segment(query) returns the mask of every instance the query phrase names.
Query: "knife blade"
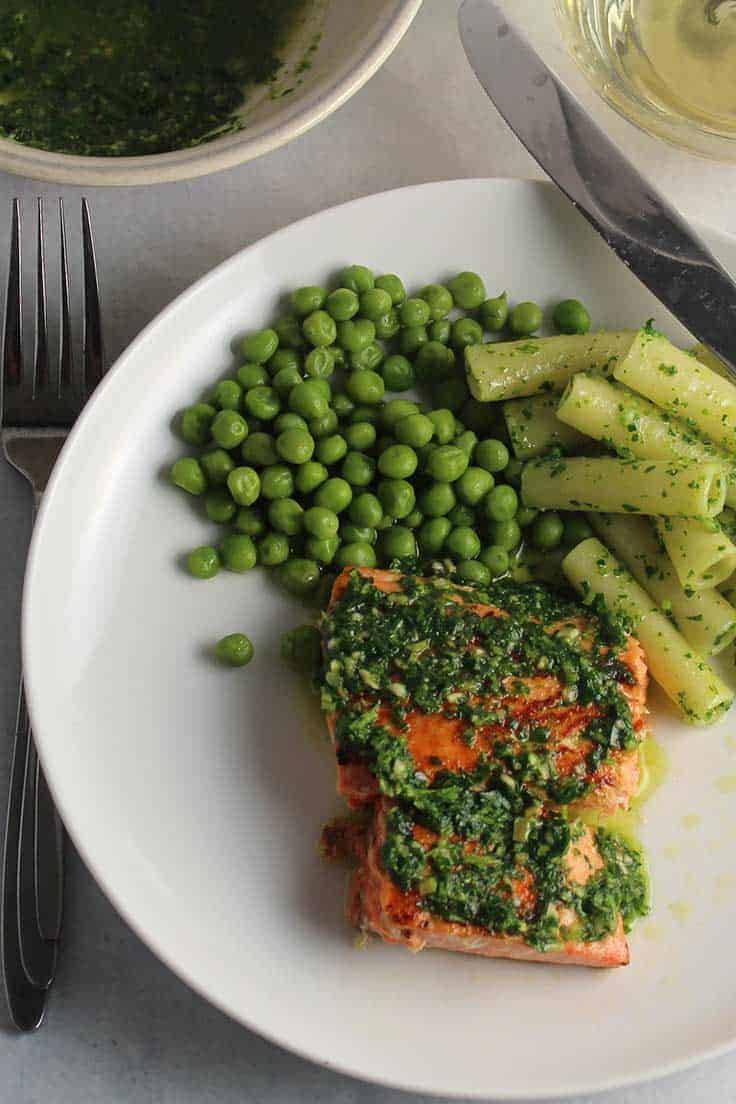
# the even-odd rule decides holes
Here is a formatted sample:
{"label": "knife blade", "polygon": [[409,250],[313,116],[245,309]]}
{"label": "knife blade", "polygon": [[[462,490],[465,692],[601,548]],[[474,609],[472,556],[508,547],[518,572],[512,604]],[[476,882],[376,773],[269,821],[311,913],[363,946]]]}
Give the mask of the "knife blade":
{"label": "knife blade", "polygon": [[736,283],[677,211],[620,151],[549,68],[493,0],[465,0],[458,13],[462,43],[475,74],[502,117],[537,162],[603,238],[618,257],[697,339],[706,344],[721,358],[736,379]]}

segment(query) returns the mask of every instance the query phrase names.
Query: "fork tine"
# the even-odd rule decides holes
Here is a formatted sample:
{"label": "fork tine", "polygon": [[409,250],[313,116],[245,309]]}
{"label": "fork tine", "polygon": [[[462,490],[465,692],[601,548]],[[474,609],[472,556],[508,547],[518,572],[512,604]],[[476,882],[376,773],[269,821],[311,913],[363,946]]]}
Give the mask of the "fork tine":
{"label": "fork tine", "polygon": [[12,204],[11,243],[6,300],[3,347],[3,382],[6,387],[15,387],[21,384],[23,370],[22,350],[21,299],[21,263],[20,240],[21,236],[20,203],[16,197]]}
{"label": "fork tine", "polygon": [[73,358],[71,336],[68,259],[66,232],[63,200],[60,196],[59,202],[60,262],[60,311],[59,352],[59,373],[58,388],[60,394],[71,385],[73,376]]}
{"label": "fork tine", "polygon": [[37,269],[36,292],[36,322],[33,375],[33,395],[37,395],[47,386],[49,378],[46,283],[45,264],[44,216],[42,196],[37,198]]}
{"label": "fork tine", "polygon": [[83,197],[82,205],[83,262],[84,274],[84,337],[83,344],[85,388],[88,394],[95,388],[104,373],[104,353],[102,335],[98,278],[90,216],[87,200]]}

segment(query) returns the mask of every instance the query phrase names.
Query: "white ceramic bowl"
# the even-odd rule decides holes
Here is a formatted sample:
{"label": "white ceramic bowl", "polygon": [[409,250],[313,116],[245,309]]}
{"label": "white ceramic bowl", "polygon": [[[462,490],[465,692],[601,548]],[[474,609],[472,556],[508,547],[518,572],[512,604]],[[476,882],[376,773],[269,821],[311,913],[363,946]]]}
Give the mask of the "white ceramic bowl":
{"label": "white ceramic bowl", "polygon": [[[195,177],[242,163],[277,148],[310,129],[347,101],[381,66],[400,41],[420,7],[422,0],[374,0],[357,4],[354,0],[328,0],[324,21],[315,12],[315,22],[321,24],[322,33],[318,49],[310,57],[311,67],[300,75],[300,81],[291,94],[279,99],[255,91],[248,104],[247,125],[244,130],[195,147],[164,154],[114,158],[79,156],[47,152],[0,138],[0,170],[28,178],[80,185],[130,185],[160,183]],[[296,47],[299,56],[284,59],[296,69],[303,54],[303,39]],[[317,0],[315,7],[324,6]]]}

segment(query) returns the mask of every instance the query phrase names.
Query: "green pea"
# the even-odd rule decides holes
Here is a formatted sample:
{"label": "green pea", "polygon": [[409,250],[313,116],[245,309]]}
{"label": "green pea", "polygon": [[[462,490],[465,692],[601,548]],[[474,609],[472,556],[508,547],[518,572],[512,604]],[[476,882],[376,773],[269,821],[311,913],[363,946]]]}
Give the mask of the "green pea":
{"label": "green pea", "polygon": [[276,439],[276,450],[281,458],[290,463],[298,465],[305,463],[311,459],[315,448],[315,442],[310,433],[298,428],[284,430]]}
{"label": "green pea", "polygon": [[457,576],[462,582],[473,585],[483,587],[488,585],[491,581],[491,574],[487,566],[479,560],[466,560],[458,563],[456,572]]}
{"label": "green pea", "polygon": [[478,466],[470,466],[457,481],[455,489],[461,501],[470,506],[478,505],[481,501],[494,487],[494,479],[491,473]]}
{"label": "green pea", "polygon": [[448,444],[453,440],[455,433],[455,419],[451,410],[447,409],[436,409],[427,413],[427,416],[434,426],[434,438],[439,445],[444,445]]}
{"label": "green pea", "polygon": [[533,523],[539,512],[537,509],[520,505],[516,515],[516,521],[522,529],[526,528]]}
{"label": "green pea", "polygon": [[570,545],[575,545],[593,536],[593,530],[583,515],[573,513],[564,515],[564,543]]}
{"label": "green pea", "polygon": [[406,326],[401,330],[398,338],[399,352],[402,356],[410,357],[414,356],[424,343],[425,345],[429,339],[429,335],[425,326],[420,325],[418,326]]}
{"label": "green pea", "polygon": [[341,286],[350,289],[359,295],[368,290],[374,287],[375,281],[373,272],[365,266],[355,264],[346,267],[341,272],[339,278]]}
{"label": "green pea", "polygon": [[480,317],[483,327],[490,332],[500,332],[508,322],[509,310],[507,293],[504,291],[501,295],[485,300],[480,307]]}
{"label": "green pea", "polygon": [[493,521],[506,521],[515,517],[519,504],[518,496],[513,487],[506,485],[500,485],[493,488],[484,499],[483,506],[486,516]]}
{"label": "green pea", "polygon": [[244,633],[233,633],[227,635],[218,641],[214,650],[215,657],[223,664],[233,667],[242,667],[251,662],[254,654],[254,647],[249,638]]}
{"label": "green pea", "polygon": [[481,551],[479,559],[482,564],[486,566],[492,578],[497,578],[505,574],[509,569],[509,559],[508,552],[505,548],[498,545],[491,545]]}
{"label": "green pea", "polygon": [[349,358],[350,367],[353,373],[368,371],[374,372],[379,369],[385,358],[385,351],[378,343],[372,342],[359,351],[354,353],[350,353]]}
{"label": "green pea", "polygon": [[287,536],[283,533],[269,532],[260,540],[257,547],[258,561],[265,566],[276,566],[286,561],[289,555],[289,545]]}
{"label": "green pea", "polygon": [[531,526],[531,539],[535,546],[542,550],[549,550],[558,546],[562,540],[564,529],[563,521],[557,512],[545,511],[540,514]]}
{"label": "green pea", "polygon": [[353,494],[351,486],[345,479],[338,477],[332,477],[320,486],[313,497],[315,505],[320,506],[339,514],[349,506],[352,500]]}
{"label": "green pea", "polygon": [[511,311],[509,317],[509,328],[512,334],[517,337],[531,336],[542,326],[543,316],[541,308],[533,302],[526,301],[516,305]]}
{"label": "green pea", "polygon": [[217,575],[221,566],[219,553],[213,546],[201,546],[194,549],[188,554],[186,563],[189,573],[200,579],[210,579]]}
{"label": "green pea", "polygon": [[362,543],[375,544],[377,537],[377,529],[364,526],[358,526],[350,522],[345,522],[340,526],[339,533],[342,541],[349,544],[354,543]]}
{"label": "green pea", "polygon": [[430,305],[421,298],[409,298],[404,303],[400,309],[399,314],[400,320],[403,326],[408,327],[425,327],[431,318],[431,312]]}
{"label": "green pea", "polygon": [[302,323],[302,332],[309,343],[316,347],[327,347],[333,344],[337,335],[337,328],[334,320],[325,310],[316,310],[307,316]]}
{"label": "green pea", "polygon": [[512,457],[509,461],[504,470],[504,477],[508,483],[518,490],[521,485],[521,476],[525,462]]}
{"label": "green pea", "polygon": [[318,379],[310,379],[302,382],[293,387],[289,393],[288,400],[290,409],[308,419],[319,417],[327,412],[329,405],[329,398],[325,397],[321,384],[326,381]]}
{"label": "green pea", "polygon": [[318,439],[316,446],[316,457],[322,464],[330,466],[342,460],[348,451],[347,443],[344,437],[337,434]]}
{"label": "green pea", "polygon": [[334,536],[322,539],[311,536],[307,538],[305,545],[305,552],[311,558],[321,564],[328,565],[333,561],[341,543],[339,536]]}
{"label": "green pea", "polygon": [[414,508],[416,502],[414,489],[408,481],[399,478],[397,479],[383,479],[378,486],[378,496],[385,514],[395,519],[405,518]]}
{"label": "green pea", "polygon": [[454,482],[465,472],[469,464],[469,458],[463,449],[449,444],[439,446],[430,453],[426,462],[426,471],[432,479],[442,482]]}
{"label": "green pea", "polygon": [[290,497],[293,492],[294,482],[291,470],[284,464],[275,464],[264,469],[261,478],[261,494],[265,499],[274,500]]}
{"label": "green pea", "polygon": [[415,371],[418,379],[423,382],[436,383],[450,379],[454,375],[455,365],[455,355],[447,346],[439,342],[429,341],[420,347],[416,355],[415,364]]}
{"label": "green pea", "polygon": [[400,443],[415,448],[419,448],[425,445],[431,440],[434,433],[434,426],[430,418],[422,414],[412,414],[402,419],[396,423],[395,432]]}
{"label": "green pea", "polygon": [[318,629],[312,625],[302,625],[283,634],[280,640],[280,655],[283,660],[296,667],[308,673],[316,671],[320,664],[322,651],[321,635]]}
{"label": "green pea", "polygon": [[294,536],[302,532],[304,525],[304,510],[300,503],[290,497],[282,497],[271,502],[268,509],[268,520],[273,529],[288,536]]}
{"label": "green pea", "polygon": [[473,458],[475,465],[484,469],[492,474],[496,474],[506,469],[510,459],[508,449],[503,442],[493,438],[489,438],[479,442],[475,449]]}
{"label": "green pea", "polygon": [[481,544],[479,537],[473,529],[467,526],[459,526],[452,529],[445,541],[444,550],[454,559],[458,561],[475,559],[480,554]]}
{"label": "green pea", "polygon": [[432,518],[442,517],[448,514],[456,504],[457,499],[453,488],[450,483],[440,481],[430,484],[421,494],[418,501],[419,508],[425,516]]}
{"label": "green pea", "polygon": [[474,319],[465,317],[457,320],[452,324],[451,339],[451,343],[456,349],[461,350],[471,345],[481,344],[483,340],[483,331],[481,326]]}
{"label": "green pea", "polygon": [[454,412],[460,411],[469,397],[469,391],[463,378],[455,377],[432,385],[433,402],[437,407],[449,409]]}
{"label": "green pea", "polygon": [[308,424],[304,418],[297,414],[291,411],[285,411],[278,415],[273,424],[273,430],[277,435],[282,433],[287,430],[297,429],[305,431],[308,431]]}
{"label": "green pea", "polygon": [[294,482],[296,490],[302,495],[306,495],[310,494],[327,479],[329,474],[327,469],[322,462],[311,460],[299,466],[296,472]]}
{"label": "green pea", "polygon": [[320,578],[320,569],[318,564],[313,560],[301,558],[293,558],[282,564],[278,569],[278,578],[280,583],[288,592],[297,597],[304,597],[313,592],[317,588]]}
{"label": "green pea", "polygon": [[381,453],[378,462],[378,469],[381,474],[391,479],[406,479],[411,477],[416,470],[418,463],[417,455],[412,448],[404,444],[397,444],[389,447]]}
{"label": "green pea", "polygon": [[375,472],[376,464],[372,458],[358,451],[349,451],[345,457],[341,469],[341,473],[344,479],[354,487],[366,487],[372,482]]}
{"label": "green pea", "polygon": [[591,320],[589,313],[585,307],[578,299],[566,299],[556,305],[553,315],[554,326],[562,333],[569,334],[585,334],[590,330]]}
{"label": "green pea", "polygon": [[266,530],[266,525],[261,510],[256,507],[243,507],[238,512],[235,518],[234,525],[237,530],[251,537],[257,537],[262,535]]}
{"label": "green pea", "polygon": [[332,435],[338,429],[338,419],[337,415],[333,409],[328,409],[324,414],[316,418],[311,419],[309,423],[309,430],[314,438],[317,439]]}
{"label": "green pea", "polygon": [[426,519],[418,530],[417,538],[422,556],[431,557],[439,555],[452,528],[451,523],[447,517],[439,516]]}
{"label": "green pea", "polygon": [[344,568],[353,566],[369,568],[374,568],[377,562],[375,552],[371,544],[364,542],[354,542],[341,545],[336,556],[336,563],[339,567]]}
{"label": "green pea", "polygon": [[389,341],[399,333],[400,329],[400,321],[397,311],[392,309],[374,320],[376,338],[382,341]]}
{"label": "green pea", "polygon": [[312,349],[307,356],[304,363],[304,371],[308,377],[319,378],[326,378],[331,376],[335,369],[335,359],[330,347],[318,347]]}
{"label": "green pea", "polygon": [[294,290],[291,295],[291,303],[297,314],[303,317],[323,307],[327,298],[327,290],[318,286],[304,286]]}
{"label": "green pea", "polygon": [[[246,391],[256,386],[268,385],[270,381],[269,371],[262,365],[250,362],[247,362],[238,368],[236,374],[241,387]],[[289,350],[279,350],[282,352],[289,352]]]}
{"label": "green pea", "polygon": [[301,353],[294,349],[288,348],[279,348],[268,363],[268,371],[273,378],[281,371],[285,369],[295,370],[301,372],[303,365],[303,359]]}
{"label": "green pea", "polygon": [[287,315],[278,319],[273,328],[278,336],[279,346],[296,350],[302,349],[305,344],[298,319],[291,315]]}
{"label": "green pea", "polygon": [[170,477],[173,483],[180,488],[193,495],[201,495],[207,490],[207,483],[205,474],[199,461],[195,458],[185,457],[175,462],[171,469]]}
{"label": "green pea", "polygon": [[339,393],[334,396],[332,402],[333,409],[340,420],[345,420],[351,415],[355,408],[355,404],[350,400],[348,396],[343,393]]}
{"label": "green pea", "polygon": [[183,411],[180,421],[180,435],[186,443],[199,446],[207,444],[211,438],[211,424],[216,415],[215,407],[207,403],[197,403]]}
{"label": "green pea", "polygon": [[223,487],[215,487],[207,492],[204,499],[206,513],[209,519],[216,523],[223,524],[230,522],[236,513],[237,507],[227,489]]}
{"label": "green pea", "polygon": [[464,271],[457,275],[447,284],[457,306],[464,310],[473,310],[479,308],[486,297],[485,287],[481,277],[474,272]]}
{"label": "green pea", "polygon": [[248,464],[264,467],[277,463],[278,459],[274,438],[265,432],[257,432],[249,436],[243,443],[241,450],[242,457]]}
{"label": "green pea", "polygon": [[350,449],[361,451],[365,451],[371,448],[375,444],[376,438],[376,428],[370,423],[364,422],[350,425],[344,428],[344,435],[346,442]]}
{"label": "green pea", "polygon": [[360,296],[360,312],[362,317],[368,318],[375,322],[377,319],[386,314],[392,309],[393,304],[389,293],[381,289],[373,287],[363,292]]}
{"label": "green pea", "polygon": [[257,472],[250,466],[234,467],[227,477],[227,487],[236,503],[242,506],[250,506],[258,499],[261,489],[261,481]]}
{"label": "green pea", "polygon": [[216,414],[211,426],[212,436],[217,445],[225,449],[231,449],[236,447],[246,438],[248,431],[248,426],[241,414],[230,410],[222,410]]}
{"label": "green pea", "polygon": [[355,406],[350,417],[351,424],[357,424],[368,423],[375,426],[378,422],[381,416],[383,408],[383,403],[371,406],[363,405]]}
{"label": "green pea", "polygon": [[383,517],[383,508],[380,501],[376,495],[369,492],[365,492],[356,496],[351,503],[349,514],[351,521],[358,526],[374,528],[378,526]]}
{"label": "green pea", "polygon": [[375,287],[387,292],[391,296],[392,305],[395,307],[402,305],[406,298],[406,291],[403,283],[399,277],[394,274],[384,274],[375,278]]}
{"label": "green pea", "polygon": [[452,322],[447,318],[441,318],[432,323],[429,328],[428,333],[430,341],[438,342],[444,345],[448,345],[451,339],[452,327]]}
{"label": "green pea", "polygon": [[386,389],[393,391],[404,391],[413,386],[415,381],[415,375],[413,366],[407,357],[395,354],[386,358],[381,368],[381,372]]}
{"label": "green pea", "polygon": [[282,399],[286,397],[293,387],[302,382],[303,378],[298,368],[292,367],[288,367],[280,370],[275,374],[271,381],[272,387]]}
{"label": "green pea", "polygon": [[453,307],[454,303],[452,294],[448,288],[443,285],[437,284],[427,284],[420,292],[420,299],[424,301],[428,304],[430,311],[430,318],[434,321],[444,319]]}
{"label": "green pea", "polygon": [[385,561],[390,561],[398,559],[414,558],[417,554],[417,544],[413,531],[405,526],[396,525],[382,533],[380,540],[380,550]]}
{"label": "green pea", "polygon": [[348,320],[358,313],[360,306],[359,298],[355,291],[347,288],[338,288],[329,294],[324,305],[326,310],[336,322],[343,322]]}
{"label": "green pea", "polygon": [[399,420],[412,414],[419,413],[419,407],[416,403],[403,399],[393,399],[386,403],[381,412],[381,419],[383,427],[390,432],[394,429]]}
{"label": "green pea", "polygon": [[241,348],[243,355],[247,361],[262,364],[269,360],[276,351],[279,345],[279,336],[274,329],[265,329],[249,335],[243,339]]}
{"label": "green pea", "polygon": [[259,386],[247,391],[245,398],[245,406],[247,411],[255,417],[265,421],[273,420],[281,410],[281,402],[278,392],[274,387],[264,386]]}
{"label": "green pea", "polygon": [[200,465],[205,474],[207,484],[211,486],[218,486],[224,484],[230,471],[234,468],[235,464],[228,452],[220,448],[216,448],[202,455],[200,459]]}
{"label": "green pea", "polygon": [[257,552],[253,540],[247,535],[240,533],[229,533],[223,539],[220,549],[220,553],[223,565],[230,571],[241,573],[249,571],[257,564]]}
{"label": "green pea", "polygon": [[521,530],[514,518],[501,521],[492,521],[488,527],[488,533],[491,543],[509,551],[515,549],[519,544],[521,540]]}
{"label": "green pea", "polygon": [[332,398],[332,389],[329,380],[324,378],[313,378],[308,381],[316,394],[321,394],[328,403],[329,404]]}
{"label": "green pea", "polygon": [[475,512],[468,506],[462,503],[458,503],[449,513],[447,516],[453,527],[474,527],[476,521]]}
{"label": "green pea", "polygon": [[383,397],[385,386],[383,379],[378,373],[368,370],[354,372],[348,379],[345,386],[347,394],[356,403],[372,405],[381,401]]}
{"label": "green pea", "polygon": [[455,437],[453,444],[465,452],[469,460],[472,458],[476,446],[478,442],[477,436],[471,430],[465,430]]}
{"label": "green pea", "polygon": [[232,410],[237,411],[241,408],[243,396],[243,389],[238,381],[231,379],[226,379],[221,381],[216,385],[214,395],[217,406],[222,410]]}
{"label": "green pea", "polygon": [[349,320],[338,323],[337,330],[337,340],[347,353],[357,353],[375,341],[375,327],[373,322],[368,319]]}
{"label": "green pea", "polygon": [[392,527],[394,525],[395,519],[385,513],[376,527],[379,533],[387,529]]}

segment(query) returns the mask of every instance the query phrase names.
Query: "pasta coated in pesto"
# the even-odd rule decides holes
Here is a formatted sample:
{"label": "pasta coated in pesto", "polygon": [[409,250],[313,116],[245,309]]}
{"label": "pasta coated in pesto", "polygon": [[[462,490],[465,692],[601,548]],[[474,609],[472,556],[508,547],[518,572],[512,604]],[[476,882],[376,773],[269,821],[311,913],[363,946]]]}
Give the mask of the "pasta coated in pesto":
{"label": "pasta coated in pesto", "polygon": [[685,639],[632,576],[595,537],[577,545],[563,560],[562,568],[569,581],[584,598],[600,594],[610,609],[619,609],[630,619],[633,631],[643,646],[652,676],[676,705],[686,720],[694,724],[709,724],[718,719],[733,703],[733,693],[708,664]]}
{"label": "pasta coated in pesto", "polygon": [[697,590],[715,587],[727,580],[736,568],[736,545],[716,519],[697,519],[659,518],[656,522],[657,532],[671,560],[676,573],[682,585]]}
{"label": "pasta coated in pesto", "polygon": [[643,517],[589,513],[587,517],[589,524],[609,549],[628,569],[636,580],[667,615],[690,644],[703,655],[718,654],[736,638],[736,610],[724,596],[714,589],[696,589],[681,584],[674,570],[673,564],[658,538],[651,522]]}
{"label": "pasta coated in pesto", "polygon": [[498,401],[533,395],[543,391],[561,390],[575,373],[584,370],[594,370],[610,374],[616,364],[625,358],[636,336],[634,331],[579,334],[542,338],[528,338],[511,342],[494,342],[489,344],[469,346],[465,351],[468,385],[474,397],[481,401]]}
{"label": "pasta coated in pesto", "polygon": [[621,455],[646,459],[716,461],[723,464],[727,478],[726,501],[736,505],[736,461],[726,453],[691,431],[687,425],[622,385],[592,374],[580,373],[572,378],[560,400],[556,415],[560,420],[578,431],[606,444]]}
{"label": "pasta coated in pesto", "polygon": [[723,510],[726,483],[722,464],[711,462],[698,464],[599,457],[573,457],[530,461],[525,465],[522,475],[522,498],[525,506],[561,510],[589,510],[608,513],[629,513],[689,517],[711,517]]}
{"label": "pasta coated in pesto", "polygon": [[566,453],[580,450],[591,444],[590,438],[557,418],[559,395],[544,393],[539,395],[507,401],[502,407],[511,445],[516,457],[523,460],[539,457],[557,447]]}

